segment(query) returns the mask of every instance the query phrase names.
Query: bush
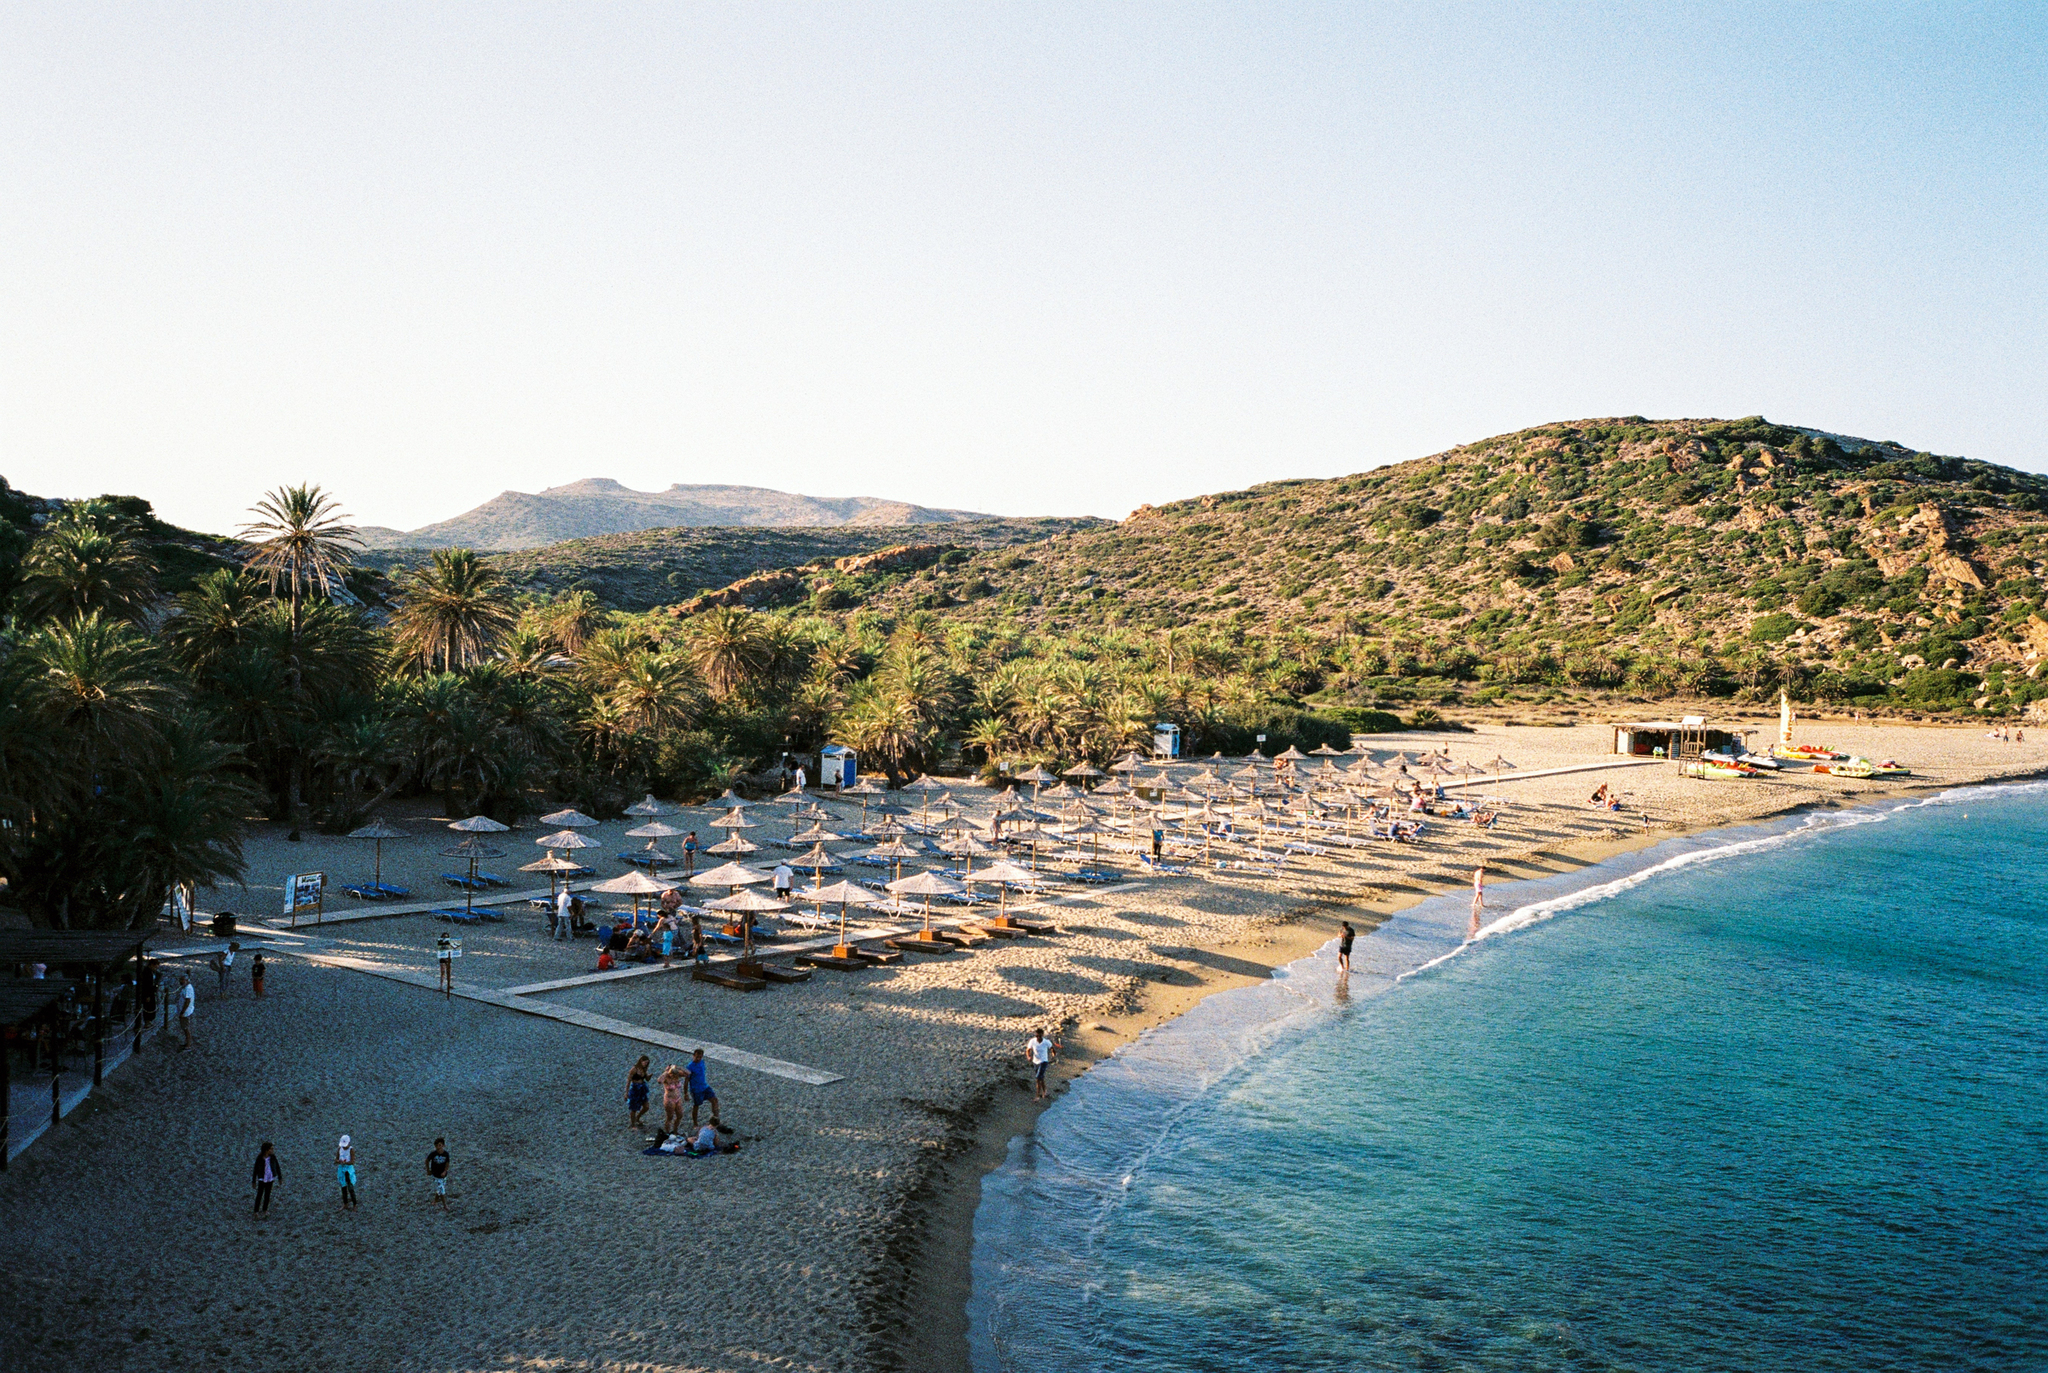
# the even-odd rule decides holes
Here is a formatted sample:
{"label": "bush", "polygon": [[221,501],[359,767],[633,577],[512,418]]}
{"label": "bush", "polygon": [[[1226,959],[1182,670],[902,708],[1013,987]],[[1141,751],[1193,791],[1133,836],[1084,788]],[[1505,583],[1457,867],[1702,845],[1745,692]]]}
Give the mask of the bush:
{"label": "bush", "polygon": [[1352,733],[1375,733],[1396,732],[1404,727],[1399,717],[1391,712],[1360,707],[1327,707],[1320,712],[1338,723]]}
{"label": "bush", "polygon": [[1761,616],[1755,621],[1748,636],[1752,642],[1764,644],[1781,642],[1799,628],[1799,621],[1794,615],[1782,612]]}

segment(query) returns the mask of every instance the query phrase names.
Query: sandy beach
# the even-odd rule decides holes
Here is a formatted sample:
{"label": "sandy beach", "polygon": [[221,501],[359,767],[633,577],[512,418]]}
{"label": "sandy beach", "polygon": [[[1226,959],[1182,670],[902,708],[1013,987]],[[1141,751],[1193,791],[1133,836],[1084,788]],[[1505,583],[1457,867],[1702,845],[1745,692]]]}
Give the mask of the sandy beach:
{"label": "sandy beach", "polygon": [[[1326,942],[1344,917],[1363,928],[1425,894],[1465,885],[1482,859],[1511,903],[1513,878],[1577,867],[1675,832],[2042,771],[2048,748],[1990,740],[1981,729],[1815,722],[1799,735],[1911,766],[1913,778],[1880,784],[1796,773],[1755,781],[1698,782],[1663,764],[1484,781],[1466,790],[1507,802],[1495,829],[1437,821],[1419,843],[1331,851],[1270,874],[1196,867],[1186,876],[1132,877],[1109,887],[1062,886],[1037,911],[1061,933],[741,994],[665,971],[513,993],[593,971],[592,943],[546,941],[540,914],[512,900],[504,924],[462,928],[461,998],[428,991],[440,923],[421,913],[249,933],[272,961],[266,997],[254,999],[244,974],[219,998],[204,974],[195,1049],[158,1040],[16,1163],[0,1186],[0,1224],[15,1296],[0,1351],[8,1370],[152,1369],[667,1370],[964,1368],[968,1234],[982,1176],[1035,1111],[1021,1045],[1034,1025],[1061,1031],[1060,1083],[1215,989],[1256,979]],[[714,1061],[711,1076],[743,1151],[717,1159],[645,1158],[622,1101],[627,1069],[645,1051],[658,1071],[684,1054],[631,1028],[685,1043],[698,1039],[832,1081]],[[334,886],[370,876],[369,844],[260,828],[248,838],[250,886],[202,894],[200,906],[278,922],[285,873],[327,871]],[[1615,762],[1606,725],[1361,738],[1374,757],[1437,745],[1476,763],[1503,753],[1524,772]],[[439,900],[448,820],[424,805],[389,817],[415,837],[384,844],[383,880]],[[270,1217],[250,1219],[249,1167],[263,1139],[273,1140],[286,1172]],[[331,1164],[339,1134],[357,1143],[362,1210],[341,1211]],[[760,805],[749,864],[772,867],[789,808]],[[455,1160],[446,1212],[432,1204],[421,1160],[443,1135]],[[599,875],[617,875],[629,820],[596,829]],[[499,837],[505,876],[537,854],[531,825]],[[514,998],[628,1027],[610,1032],[506,1005]],[[970,816],[989,812],[992,793],[966,780],[952,789]],[[166,934],[154,946],[167,957],[215,943]],[[1622,794],[1620,814],[1586,806],[1603,781]],[[712,843],[708,809],[669,819]],[[335,890],[329,912],[361,915]]]}

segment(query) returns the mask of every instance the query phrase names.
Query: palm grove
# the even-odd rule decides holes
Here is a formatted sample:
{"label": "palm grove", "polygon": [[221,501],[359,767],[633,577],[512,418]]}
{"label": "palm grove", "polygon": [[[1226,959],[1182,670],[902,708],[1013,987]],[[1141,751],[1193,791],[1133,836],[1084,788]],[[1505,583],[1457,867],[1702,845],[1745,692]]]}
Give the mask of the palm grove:
{"label": "palm grove", "polygon": [[967,763],[1103,761],[1147,739],[1154,720],[1177,720],[1194,747],[1244,751],[1263,733],[1269,749],[1343,739],[1343,729],[1292,705],[1319,671],[1313,657],[1238,636],[1103,630],[1056,637],[914,614],[898,619],[717,608],[689,618],[607,611],[587,590],[543,598],[517,594],[487,559],[457,548],[402,576],[389,614],[368,610],[347,590],[357,539],[331,497],[314,486],[279,488],[256,505],[232,564],[171,580],[145,504],[117,498],[72,502],[41,520],[0,482],[0,870],[9,903],[57,926],[133,927],[156,919],[172,886],[240,880],[242,827],[252,816],[333,831],[351,829],[392,798],[429,794],[452,815],[483,812],[509,822],[553,801],[608,815],[644,791],[694,797],[835,738],[895,778],[932,767],[957,750]]}

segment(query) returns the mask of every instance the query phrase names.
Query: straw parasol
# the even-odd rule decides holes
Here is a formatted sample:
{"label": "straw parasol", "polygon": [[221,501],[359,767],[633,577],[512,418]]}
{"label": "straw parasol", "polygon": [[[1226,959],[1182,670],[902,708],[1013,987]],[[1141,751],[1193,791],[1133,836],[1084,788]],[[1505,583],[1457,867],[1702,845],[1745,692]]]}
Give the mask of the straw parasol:
{"label": "straw parasol", "polygon": [[741,797],[729,787],[721,795],[708,804],[710,808],[723,808],[729,810],[738,810],[757,804]]}
{"label": "straw parasol", "polygon": [[1503,770],[1516,770],[1518,766],[1498,754],[1484,766],[1492,770],[1497,778]]}
{"label": "straw parasol", "polygon": [[884,858],[893,861],[892,878],[900,879],[902,861],[907,858],[916,858],[921,856],[921,851],[911,847],[898,838],[885,844],[866,850],[864,856]]}
{"label": "straw parasol", "polygon": [[626,837],[655,839],[682,836],[685,831],[657,819],[624,832]]}
{"label": "straw parasol", "polygon": [[923,914],[925,934],[930,933],[930,899],[936,895],[955,895],[964,893],[967,889],[962,883],[932,872],[925,872],[887,884],[887,890],[897,896],[922,896],[924,900]]}
{"label": "straw parasol", "polygon": [[970,832],[940,843],[942,852],[964,859],[963,880],[972,874],[972,859],[977,856],[986,856],[1000,851],[985,843]]}
{"label": "straw parasol", "polygon": [[1311,756],[1332,757],[1339,756],[1340,751],[1333,748],[1325,743],[1310,751]]}
{"label": "straw parasol", "polygon": [[381,890],[381,843],[387,839],[406,838],[406,833],[380,819],[349,833],[349,838],[375,841],[373,887]]}
{"label": "straw parasol", "polygon": [[1307,756],[1291,745],[1283,752],[1275,756],[1275,761],[1281,761],[1296,762],[1305,760]]}
{"label": "straw parasol", "polygon": [[450,824],[448,828],[468,834],[500,833],[509,831],[509,826],[483,815],[475,815]]}
{"label": "straw parasol", "polygon": [[987,866],[970,880],[997,883],[999,890],[999,920],[1006,919],[1007,891],[1011,886],[1032,887],[1039,885],[1040,879],[1036,873],[1005,860]]}
{"label": "straw parasol", "polygon": [[830,830],[818,823],[794,833],[789,837],[792,844],[802,843],[817,844],[844,841],[848,836]]}
{"label": "straw parasol", "polygon": [[[504,851],[489,846],[480,839],[477,832],[471,832],[462,842],[441,851],[444,856],[453,856],[467,860],[469,867],[468,884],[465,888],[465,912],[473,911],[473,900],[479,862],[484,859],[504,857]],[[502,830],[508,827],[486,820],[487,824],[493,825]]]}
{"label": "straw parasol", "polygon": [[687,884],[692,886],[732,888],[771,881],[770,875],[735,863],[727,863],[717,868],[711,869],[687,879]]}
{"label": "straw parasol", "polygon": [[729,895],[706,903],[706,909],[739,914],[743,947],[740,967],[744,969],[753,962],[752,946],[753,918],[756,913],[787,910],[787,903],[779,898],[743,889],[737,889]]}
{"label": "straw parasol", "polygon": [[550,850],[565,850],[573,851],[604,847],[601,843],[580,834],[571,829],[565,829],[537,838],[533,843]]}
{"label": "straw parasol", "polygon": [[708,827],[735,830],[758,827],[755,823],[747,819],[739,809],[733,809],[718,817],[707,822]]}
{"label": "straw parasol", "polygon": [[675,888],[675,883],[660,880],[636,869],[618,877],[595,885],[590,889],[595,892],[610,894],[627,894],[633,896],[633,908],[636,921],[640,912],[641,899],[646,896],[659,894]]}
{"label": "straw parasol", "polygon": [[719,856],[738,856],[759,851],[760,846],[738,834],[733,834],[718,843],[707,847],[706,852]]}
{"label": "straw parasol", "polygon": [[821,842],[812,846],[810,850],[792,860],[795,865],[812,867],[814,874],[814,883],[822,882],[822,872],[827,868],[838,869],[840,865],[836,857],[827,850]]}
{"label": "straw parasol", "polygon": [[574,809],[565,809],[538,818],[538,823],[559,828],[576,829],[594,827],[601,822]]}
{"label": "straw parasol", "polygon": [[639,802],[625,808],[624,815],[653,818],[672,813],[674,809],[658,802],[650,792]]}
{"label": "straw parasol", "polygon": [[853,950],[847,935],[847,909],[850,904],[858,903],[865,904],[873,899],[874,893],[869,889],[854,883],[842,881],[828,886],[816,886],[796,894],[799,899],[812,901],[816,912],[821,916],[823,903],[838,903],[841,907],[841,926],[838,945],[831,951],[835,957],[846,958],[852,955]]}

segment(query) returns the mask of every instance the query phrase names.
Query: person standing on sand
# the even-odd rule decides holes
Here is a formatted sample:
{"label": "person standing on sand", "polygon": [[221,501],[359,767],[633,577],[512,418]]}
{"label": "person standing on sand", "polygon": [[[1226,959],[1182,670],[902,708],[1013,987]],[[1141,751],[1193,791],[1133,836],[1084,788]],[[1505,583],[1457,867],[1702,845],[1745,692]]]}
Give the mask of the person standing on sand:
{"label": "person standing on sand", "polygon": [[437,1202],[445,1208],[447,1201],[447,1182],[451,1160],[444,1138],[436,1137],[433,1149],[425,1159],[424,1170],[433,1182],[433,1194]]}
{"label": "person standing on sand", "polygon": [[259,999],[264,996],[264,987],[267,968],[262,952],[259,950],[253,955],[250,970],[253,996]]}
{"label": "person standing on sand", "polygon": [[554,939],[564,941],[568,940],[571,915],[571,904],[572,896],[566,881],[554,902],[554,916],[550,933]]}
{"label": "person standing on sand", "polygon": [[807,784],[807,774],[804,766],[798,765],[795,770],[794,777],[794,789],[803,790]]}
{"label": "person standing on sand", "polygon": [[680,1066],[670,1063],[658,1080],[663,1090],[664,1120],[662,1128],[666,1133],[674,1134],[680,1131],[684,1101],[682,1085],[686,1075]]}
{"label": "person standing on sand", "polygon": [[773,893],[779,898],[788,900],[793,884],[793,870],[787,862],[779,862],[773,873]]}
{"label": "person standing on sand", "polygon": [[252,1171],[252,1182],[255,1189],[255,1199],[252,1217],[266,1216],[270,1206],[272,1190],[275,1184],[281,1180],[281,1164],[274,1154],[271,1141],[263,1141]]}
{"label": "person standing on sand", "polygon": [[711,1109],[711,1123],[715,1128],[720,1122],[720,1110],[718,1097],[708,1082],[708,1070],[703,1049],[699,1048],[693,1051],[691,1061],[685,1070],[688,1078],[691,1103],[691,1124],[693,1129],[697,1126],[699,1109],[707,1100]]}
{"label": "person standing on sand", "polygon": [[1338,961],[1340,977],[1349,977],[1351,970],[1351,956],[1356,933],[1354,927],[1347,921],[1341,923],[1341,933],[1339,942]]}
{"label": "person standing on sand", "polygon": [[698,844],[696,831],[691,831],[686,834],[683,846],[686,869],[686,878],[694,875],[695,861]]}
{"label": "person standing on sand", "polygon": [[629,1128],[641,1129],[649,1103],[650,1056],[641,1055],[629,1072],[626,1099],[629,1109]]}
{"label": "person standing on sand", "polygon": [[193,1025],[196,1014],[196,990],[189,976],[182,976],[177,997],[177,1011],[182,1039],[182,1049],[193,1047]]}
{"label": "person standing on sand", "polygon": [[452,985],[453,944],[448,934],[444,932],[437,937],[436,946],[436,956],[439,972],[439,985],[446,998],[452,994]]}
{"label": "person standing on sand", "polygon": [[1050,1061],[1056,1056],[1058,1045],[1041,1029],[1035,1029],[1027,1043],[1027,1059],[1033,1066],[1035,1100],[1045,1099],[1047,1095],[1046,1077]]}
{"label": "person standing on sand", "polygon": [[340,1189],[344,1210],[353,1210],[358,1208],[356,1189],[357,1177],[351,1135],[343,1134],[339,1139],[336,1155],[337,1179]]}

